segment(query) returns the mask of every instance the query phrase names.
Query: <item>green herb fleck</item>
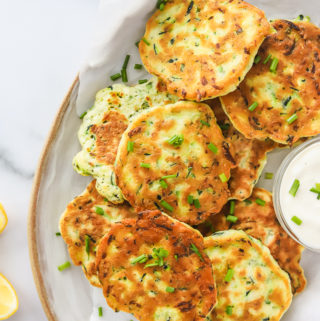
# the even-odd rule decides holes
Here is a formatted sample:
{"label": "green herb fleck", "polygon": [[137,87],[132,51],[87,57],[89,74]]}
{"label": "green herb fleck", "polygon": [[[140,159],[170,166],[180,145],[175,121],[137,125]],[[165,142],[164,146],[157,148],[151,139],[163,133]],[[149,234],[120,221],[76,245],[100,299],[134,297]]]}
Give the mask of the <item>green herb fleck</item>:
{"label": "green herb fleck", "polygon": [[139,256],[132,260],[131,259],[131,264],[134,265],[138,263],[144,263],[148,260],[148,256],[145,254],[143,254]]}
{"label": "green herb fleck", "polygon": [[230,282],[234,274],[234,270],[229,268],[226,275],[224,279],[226,283],[227,282]]}
{"label": "green herb fleck", "polygon": [[143,79],[138,81],[139,84],[143,84],[149,81],[147,80],[149,79]]}
{"label": "green herb fleck", "polygon": [[104,208],[102,208],[98,206],[96,206],[95,210],[96,214],[104,216],[102,215],[105,215],[105,213],[103,209]]}
{"label": "green herb fleck", "polygon": [[58,265],[58,270],[61,271],[62,271],[71,267],[71,263],[68,261],[63,264],[59,266]]}
{"label": "green herb fleck", "polygon": [[296,216],[293,216],[291,219],[295,224],[300,225],[302,224],[302,220]]}
{"label": "green herb fleck", "polygon": [[219,176],[219,177],[223,184],[224,183],[228,181],[228,179],[225,174],[226,173],[221,173]]}
{"label": "green herb fleck", "polygon": [[258,104],[257,102],[253,102],[255,103],[251,103],[253,104],[249,106],[248,110],[252,112],[253,111],[257,108]]}
{"label": "green herb fleck", "polygon": [[264,179],[269,179],[267,180],[273,179],[274,174],[270,172],[266,172],[264,177],[266,178]]}
{"label": "green herb fleck", "polygon": [[99,307],[98,309],[98,313],[99,317],[102,317],[103,315],[103,311],[102,307]]}
{"label": "green herb fleck", "polygon": [[215,154],[219,153],[218,152],[218,147],[212,143],[209,143],[208,145],[208,149],[214,153]]}
{"label": "green herb fleck", "polygon": [[134,69],[139,70],[141,70],[143,66],[140,64],[135,64],[134,67]]}
{"label": "green herb fleck", "polygon": [[159,182],[161,187],[164,189],[166,189],[168,187],[167,183],[163,180],[161,179]]}
{"label": "green herb fleck", "polygon": [[169,287],[169,285],[166,289],[166,292],[172,293],[175,292],[175,288],[173,287]]}
{"label": "green herb fleck", "polygon": [[147,163],[140,163],[140,167],[150,169],[151,167],[151,165]]}
{"label": "green herb fleck", "polygon": [[267,202],[259,198],[258,198],[255,200],[256,204],[257,204],[261,206],[265,206],[266,203]]}
{"label": "green herb fleck", "polygon": [[210,127],[210,124],[207,122],[203,120],[200,120],[200,122],[204,125],[208,127]]}
{"label": "green herb fleck", "polygon": [[84,118],[87,113],[87,111],[86,111],[82,113],[79,118],[82,119]]}
{"label": "green herb fleck", "polygon": [[121,74],[119,73],[117,73],[111,76],[110,75],[110,79],[113,81],[115,81],[120,78],[121,78]]}
{"label": "green herb fleck", "polygon": [[265,60],[264,59],[263,64],[267,64],[272,57],[272,56],[270,53]]}
{"label": "green herb fleck", "polygon": [[288,124],[291,124],[298,119],[298,117],[296,113],[293,114],[286,120]]}
{"label": "green herb fleck", "polygon": [[204,260],[201,253],[200,252],[196,246],[192,243],[191,242],[190,248],[200,259],[201,261],[205,261]]}
{"label": "green herb fleck", "polygon": [[128,141],[127,146],[127,151],[129,152],[133,152],[134,148],[134,142],[130,141]]}
{"label": "green herb fleck", "polygon": [[164,200],[161,200],[160,202],[161,206],[171,212],[173,211],[173,207],[168,203]]}
{"label": "green herb fleck", "polygon": [[300,181],[297,179],[295,179],[289,191],[290,194],[294,197],[295,197],[298,190],[300,186]]}
{"label": "green herb fleck", "polygon": [[232,215],[228,215],[226,219],[226,220],[230,222],[235,223],[238,221],[238,217]]}
{"label": "green herb fleck", "polygon": [[229,214],[232,215],[234,214],[235,210],[235,202],[233,199],[231,202],[230,200],[230,205]]}
{"label": "green herb fleck", "polygon": [[176,146],[180,146],[183,142],[184,140],[184,136],[182,135],[175,135],[171,137],[168,141],[168,143],[172,145],[178,147]]}

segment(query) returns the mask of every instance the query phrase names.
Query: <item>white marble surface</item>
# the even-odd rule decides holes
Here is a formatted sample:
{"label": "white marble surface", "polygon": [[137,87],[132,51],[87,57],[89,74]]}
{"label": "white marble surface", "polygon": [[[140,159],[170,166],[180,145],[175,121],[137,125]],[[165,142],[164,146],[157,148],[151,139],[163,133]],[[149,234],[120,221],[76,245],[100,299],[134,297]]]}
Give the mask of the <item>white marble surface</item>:
{"label": "white marble surface", "polygon": [[27,217],[32,180],[41,150],[59,105],[73,80],[86,54],[94,26],[98,4],[98,0],[0,0],[0,7],[0,125],[0,201],[5,207],[9,220],[7,228],[0,236],[0,271],[13,283],[19,298],[19,310],[9,321],[41,321],[46,319],[36,292],[29,262],[27,243]]}

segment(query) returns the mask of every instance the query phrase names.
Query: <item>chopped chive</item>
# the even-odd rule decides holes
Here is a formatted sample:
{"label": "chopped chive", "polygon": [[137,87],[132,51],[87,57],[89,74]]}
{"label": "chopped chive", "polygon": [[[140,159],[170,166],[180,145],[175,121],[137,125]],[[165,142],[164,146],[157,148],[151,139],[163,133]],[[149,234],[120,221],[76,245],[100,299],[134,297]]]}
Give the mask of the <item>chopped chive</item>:
{"label": "chopped chive", "polygon": [[99,317],[102,317],[103,316],[103,312],[102,307],[99,307],[98,309],[98,313]]}
{"label": "chopped chive", "polygon": [[122,69],[121,72],[121,77],[123,82],[128,82],[127,73],[126,69]]}
{"label": "chopped chive", "polygon": [[149,46],[150,44],[150,42],[146,39],[143,37],[142,40],[145,44]]}
{"label": "chopped chive", "polygon": [[95,210],[96,214],[101,215],[105,215],[105,213],[103,209],[104,208],[102,208],[98,206],[96,206]]}
{"label": "chopped chive", "polygon": [[58,270],[61,271],[65,270],[66,269],[71,267],[71,263],[68,261],[63,264],[59,266],[58,265]]}
{"label": "chopped chive", "polygon": [[61,236],[61,233],[60,232],[56,232],[55,235],[57,236]]}
{"label": "chopped chive", "polygon": [[254,63],[257,64],[261,61],[262,57],[261,59],[261,56],[257,55],[256,56],[254,60]]}
{"label": "chopped chive", "polygon": [[300,225],[302,224],[302,220],[296,216],[293,216],[291,219],[295,224]]}
{"label": "chopped chive", "polygon": [[214,153],[215,154],[219,153],[218,152],[218,147],[212,143],[209,143],[208,145],[208,149]]}
{"label": "chopped chive", "polygon": [[315,186],[316,184],[316,189],[318,189],[320,193],[320,183],[316,183]]}
{"label": "chopped chive", "polygon": [[198,254],[198,258],[199,257],[201,261],[205,261],[204,260],[202,256],[202,255],[196,246],[192,243],[191,242],[190,248],[197,256]]}
{"label": "chopped chive", "polygon": [[228,315],[232,315],[232,311],[233,307],[229,305],[226,307],[226,314]]}
{"label": "chopped chive", "polygon": [[200,120],[200,122],[204,125],[208,127],[210,127],[210,124],[207,122],[203,120]]}
{"label": "chopped chive", "polygon": [[130,59],[130,55],[126,55],[122,68],[122,69],[126,69],[128,65],[128,63]]}
{"label": "chopped chive", "polygon": [[317,197],[317,200],[320,200],[320,192]]}
{"label": "chopped chive", "polygon": [[129,152],[133,152],[134,148],[134,142],[130,141],[128,141],[127,146],[127,151]]}
{"label": "chopped chive", "polygon": [[194,200],[192,195],[188,195],[187,200],[190,205],[192,205]]}
{"label": "chopped chive", "polygon": [[224,279],[226,283],[227,282],[230,282],[234,274],[234,270],[229,268],[226,275]]}
{"label": "chopped chive", "polygon": [[294,197],[295,197],[298,190],[300,186],[300,181],[297,179],[295,179],[289,191],[290,194]]}
{"label": "chopped chive", "polygon": [[147,80],[149,79],[143,79],[138,81],[139,84],[143,84],[149,81]]}
{"label": "chopped chive", "polygon": [[249,106],[248,110],[252,112],[253,111],[257,108],[258,104],[259,103],[255,102],[253,104]]}
{"label": "chopped chive", "polygon": [[265,175],[265,177],[263,178],[268,179],[273,179],[274,174],[270,172],[266,172]]}
{"label": "chopped chive", "polygon": [[312,192],[318,194],[320,193],[320,190],[318,188],[314,188],[314,187],[309,190]]}
{"label": "chopped chive", "polygon": [[89,256],[90,252],[90,237],[87,235],[85,235],[85,249],[88,256]]}
{"label": "chopped chive", "polygon": [[228,215],[226,219],[228,221],[232,223],[236,223],[238,221],[238,217],[237,217],[233,215]]}
{"label": "chopped chive", "polygon": [[146,168],[150,169],[151,167],[151,165],[147,163],[140,163],[140,167],[145,168]]}
{"label": "chopped chive", "polygon": [[264,59],[263,64],[267,64],[268,62],[272,57],[272,56],[270,53],[265,60]]}
{"label": "chopped chive", "polygon": [[169,186],[167,184],[164,180],[160,180],[159,182],[161,187],[165,189]]}
{"label": "chopped chive", "polygon": [[175,135],[171,137],[168,141],[168,143],[174,146],[179,146],[183,143],[184,139],[184,136],[182,135]]}
{"label": "chopped chive", "polygon": [[134,69],[138,70],[142,69],[143,66],[140,64],[135,64],[134,67]]}
{"label": "chopped chive", "polygon": [[177,261],[178,259],[178,255],[175,254],[174,257]]}
{"label": "chopped chive", "polygon": [[143,254],[139,256],[132,260],[131,261],[130,263],[133,265],[137,264],[138,263],[144,263],[148,260],[148,256],[145,254]]}
{"label": "chopped chive", "polygon": [[235,201],[233,200],[231,201],[230,202],[230,207],[229,214],[232,215],[234,214],[235,210]]}
{"label": "chopped chive", "polygon": [[228,179],[224,173],[221,173],[219,176],[219,177],[223,184],[224,183],[228,181]]}
{"label": "chopped chive", "polygon": [[276,72],[279,61],[277,58],[273,58],[273,59],[270,66],[270,71],[274,73]]}
{"label": "chopped chive", "polygon": [[117,73],[111,76],[110,77],[111,80],[114,81],[120,78],[121,78],[121,74],[119,73]]}
{"label": "chopped chive", "polygon": [[87,111],[86,111],[82,113],[79,118],[82,119],[84,118],[87,113]]}
{"label": "chopped chive", "polygon": [[175,288],[173,287],[168,286],[166,289],[166,292],[172,293],[175,292]]}
{"label": "chopped chive", "polygon": [[161,206],[171,212],[173,211],[173,208],[170,204],[163,200],[160,201]]}
{"label": "chopped chive", "polygon": [[159,10],[161,11],[165,10],[164,9],[165,4],[163,3],[161,3],[159,7]]}
{"label": "chopped chive", "polygon": [[136,42],[135,45],[138,49],[139,47],[140,40]]}
{"label": "chopped chive", "polygon": [[291,124],[298,119],[298,117],[296,113],[295,113],[292,115],[286,120],[288,124]]}
{"label": "chopped chive", "polygon": [[163,179],[176,178],[177,176],[177,174],[172,174],[174,175],[170,175],[162,176],[161,179]]}
{"label": "chopped chive", "polygon": [[257,204],[261,206],[265,206],[266,203],[267,202],[259,198],[258,198],[255,200],[256,204]]}
{"label": "chopped chive", "polygon": [[201,206],[199,199],[194,199],[193,202],[194,205],[198,210]]}

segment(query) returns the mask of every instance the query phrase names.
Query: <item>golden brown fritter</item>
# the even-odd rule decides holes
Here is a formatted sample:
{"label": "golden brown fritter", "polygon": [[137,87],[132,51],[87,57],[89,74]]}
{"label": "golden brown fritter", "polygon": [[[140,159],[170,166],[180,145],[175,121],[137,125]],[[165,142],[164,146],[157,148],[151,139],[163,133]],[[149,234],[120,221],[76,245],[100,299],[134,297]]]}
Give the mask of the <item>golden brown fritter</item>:
{"label": "golden brown fritter", "polygon": [[264,41],[258,53],[256,62],[261,60],[255,64],[237,90],[221,98],[222,105],[236,129],[249,139],[262,139],[269,138],[279,143],[293,145],[300,137],[309,137],[320,133],[320,29],[309,22],[293,22],[285,20],[276,20],[271,24],[276,31]]}
{"label": "golden brown fritter", "polygon": [[110,307],[117,311],[123,311],[131,313],[141,321],[148,321],[152,320],[191,321],[205,320],[206,315],[210,312],[216,303],[216,292],[211,263],[204,251],[203,238],[200,233],[183,223],[173,219],[157,210],[139,213],[137,219],[127,219],[114,225],[99,245],[96,262],[99,270],[99,276],[103,289],[104,295]]}
{"label": "golden brown fritter", "polygon": [[86,276],[92,285],[99,287],[100,283],[98,279],[95,263],[96,253],[97,247],[100,241],[103,237],[110,229],[113,223],[129,217],[134,217],[135,215],[131,207],[126,204],[116,206],[106,201],[97,191],[95,187],[95,179],[87,187],[83,194],[75,198],[67,207],[60,220],[60,228],[61,234],[68,247],[69,254],[72,260],[75,265],[81,265]]}
{"label": "golden brown fritter", "polygon": [[[202,224],[201,231],[205,234],[211,234],[213,229],[217,231],[232,229],[242,230],[253,237],[257,238],[270,249],[271,253],[282,269],[286,271],[290,276],[293,295],[303,291],[306,285],[306,281],[303,270],[299,263],[304,248],[290,237],[283,229],[278,222],[273,205],[272,194],[264,189],[259,188],[255,188],[252,195],[248,200],[241,202],[235,202],[235,210],[233,215],[237,217],[238,221],[234,224],[226,220],[227,215],[229,215],[229,206],[226,206],[221,213],[210,218],[206,226]],[[266,204],[262,206],[256,203],[257,198],[263,200]],[[209,231],[209,225],[211,228]]]}
{"label": "golden brown fritter", "polygon": [[233,1],[215,0],[169,0],[163,10],[157,10],[147,23],[145,35],[139,46],[142,61],[148,71],[162,79],[170,93],[177,95],[183,99],[200,101],[224,95],[235,90],[251,67],[255,56],[261,44],[271,29],[263,11],[243,1],[237,0]]}
{"label": "golden brown fritter", "polygon": [[[177,219],[190,224],[199,224],[213,213],[218,213],[229,198],[229,193],[227,181],[230,176],[230,169],[234,167],[235,161],[232,154],[232,149],[224,138],[211,109],[205,104],[190,102],[179,102],[172,105],[160,106],[151,109],[135,118],[124,134],[119,147],[115,169],[118,184],[126,200],[138,211],[149,209],[160,209]],[[132,150],[128,152],[128,146],[132,144]]]}
{"label": "golden brown fritter", "polygon": [[292,298],[290,280],[287,273],[281,269],[270,253],[269,249],[259,241],[253,238],[242,231],[232,230],[218,232],[209,237],[205,237],[205,251],[211,260],[213,267],[216,283],[218,295],[218,304],[207,319],[211,321],[264,321],[262,320],[278,321],[291,304]]}

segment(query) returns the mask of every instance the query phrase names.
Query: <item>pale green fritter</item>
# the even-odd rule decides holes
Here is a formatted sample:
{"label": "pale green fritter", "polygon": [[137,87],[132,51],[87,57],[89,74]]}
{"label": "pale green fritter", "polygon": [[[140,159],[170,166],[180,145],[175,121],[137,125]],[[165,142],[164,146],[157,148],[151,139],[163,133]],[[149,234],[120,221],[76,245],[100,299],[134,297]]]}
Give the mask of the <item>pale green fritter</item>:
{"label": "pale green fritter", "polygon": [[211,260],[213,267],[218,293],[218,303],[208,319],[211,321],[223,321],[278,321],[291,304],[292,298],[290,280],[288,274],[282,270],[272,256],[268,248],[259,241],[253,238],[242,231],[228,230],[229,231],[218,232],[209,237],[205,238],[205,251]]}
{"label": "pale green fritter", "polygon": [[146,83],[130,87],[120,84],[110,86],[98,92],[96,98],[94,105],[87,113],[79,130],[78,136],[82,149],[75,157],[73,161],[74,168],[80,175],[91,175],[97,179],[96,186],[99,193],[107,198],[110,202],[117,203],[122,203],[123,199],[122,192],[116,184],[113,170],[113,166],[115,159],[118,147],[122,134],[137,114],[144,110],[157,105],[163,105],[177,101],[177,97],[168,94],[163,86],[155,77]]}

